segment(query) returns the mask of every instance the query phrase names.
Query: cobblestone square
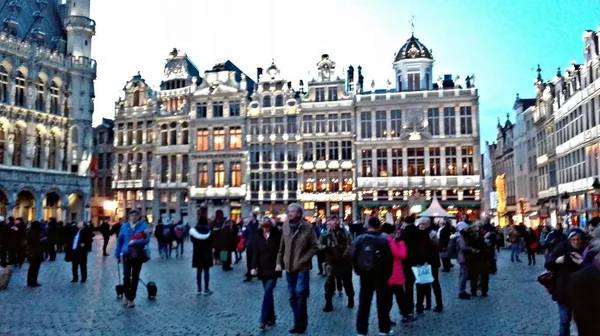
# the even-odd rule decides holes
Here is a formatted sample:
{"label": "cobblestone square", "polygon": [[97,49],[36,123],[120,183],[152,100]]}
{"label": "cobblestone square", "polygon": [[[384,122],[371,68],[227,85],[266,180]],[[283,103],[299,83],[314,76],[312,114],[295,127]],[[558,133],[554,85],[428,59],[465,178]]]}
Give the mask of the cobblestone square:
{"label": "cobblestone square", "polygon": [[[139,286],[136,309],[126,309],[115,299],[114,286],[117,282],[117,265],[113,257],[102,257],[101,240],[96,239],[88,264],[89,277],[87,284],[72,284],[70,266],[64,261],[64,255],[59,255],[58,261],[42,265],[40,277],[41,288],[33,289],[25,287],[26,267],[16,271],[8,290],[0,293],[0,334],[13,335],[210,335],[220,336],[285,335],[292,324],[292,314],[288,305],[286,285],[283,279],[278,282],[275,296],[277,326],[262,333],[257,328],[263,290],[259,282],[243,283],[245,261],[233,266],[235,271],[223,272],[219,266],[211,268],[211,287],[214,292],[212,296],[196,296],[195,273],[190,260],[191,244],[186,244],[187,251],[183,258],[165,261],[158,258],[156,245],[153,240],[153,259],[144,266],[141,276],[145,281],[155,281],[159,289],[158,299],[154,302],[146,301],[145,287]],[[542,269],[542,257],[538,255],[538,266],[530,267],[525,264],[510,264],[508,252],[504,251],[499,255],[499,273],[491,278],[489,297],[463,301],[457,299],[457,269],[440,275],[446,309],[441,315],[429,311],[410,328],[395,327],[396,335],[495,336],[522,335],[532,336],[555,335],[557,331],[557,307],[535,279]],[[355,310],[345,308],[345,297],[336,297],[334,302],[335,310],[331,313],[322,313],[324,279],[314,272],[311,278],[311,296],[309,300],[309,327],[307,335],[342,336],[355,335]],[[370,330],[371,335],[377,334],[375,305],[373,305]],[[400,319],[396,306],[392,312],[392,318]]]}

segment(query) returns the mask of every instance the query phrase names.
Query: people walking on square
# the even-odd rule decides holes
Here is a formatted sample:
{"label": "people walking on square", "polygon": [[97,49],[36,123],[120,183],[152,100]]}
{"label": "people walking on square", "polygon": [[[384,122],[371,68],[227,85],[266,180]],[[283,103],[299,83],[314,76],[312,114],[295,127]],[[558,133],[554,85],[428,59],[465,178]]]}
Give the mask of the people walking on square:
{"label": "people walking on square", "polygon": [[368,334],[369,317],[374,293],[376,294],[376,299],[378,319],[378,323],[380,335],[393,335],[389,315],[389,298],[390,294],[388,286],[388,282],[393,273],[393,263],[394,261],[388,240],[380,233],[381,223],[377,217],[370,217],[367,222],[368,228],[366,233],[360,236],[355,240],[354,247],[353,265],[356,273],[360,278],[360,287],[359,300],[356,324],[357,332],[360,336]]}
{"label": "people walking on square", "polygon": [[[197,269],[197,295],[208,295],[212,294],[210,287],[210,269],[213,265],[212,244],[211,230],[208,225],[208,221],[205,216],[201,216],[195,228],[190,229],[190,239],[193,245],[192,267]],[[204,279],[204,287],[201,286]]]}
{"label": "people walking on square", "polygon": [[99,230],[103,238],[103,256],[108,256],[107,252],[107,248],[110,238],[111,234],[111,230],[110,225],[107,221],[103,221],[103,222],[100,226]]}
{"label": "people walking on square", "polygon": [[135,307],[135,301],[140,274],[143,263],[147,261],[146,248],[150,241],[150,233],[147,223],[143,222],[139,213],[137,210],[131,210],[128,215],[128,222],[122,226],[117,241],[115,251],[115,256],[119,263],[123,262],[123,282],[125,293],[123,304],[131,308]]}
{"label": "people walking on square", "polygon": [[522,244],[522,235],[520,231],[516,225],[510,229],[509,234],[509,238],[508,238],[511,245],[511,262],[515,262],[520,263],[520,256]]}
{"label": "people walking on square", "polygon": [[553,300],[557,302],[559,314],[559,336],[566,336],[570,335],[570,326],[572,318],[572,311],[569,305],[568,288],[571,275],[578,271],[582,268],[583,259],[582,255],[586,247],[586,239],[585,234],[580,228],[573,228],[568,232],[567,241],[560,243],[548,256],[545,266],[547,270],[554,272],[555,282],[551,292]]}
{"label": "people walking on square", "polygon": [[[393,258],[393,263],[392,274],[388,281],[389,291],[387,306],[389,315],[393,306],[393,300],[395,299],[402,317],[402,323],[406,324],[415,321],[414,315],[408,309],[405,292],[404,290],[405,278],[402,262],[406,259],[407,255],[406,244],[400,240],[400,231],[395,229],[394,225],[388,224],[384,224],[381,231],[387,235],[386,238],[388,240]],[[390,317],[391,325],[396,325]]]}
{"label": "people walking on square", "polygon": [[438,278],[440,265],[440,258],[436,231],[431,230],[431,222],[429,218],[419,218],[417,223],[418,227],[417,244],[417,255],[415,259],[416,266],[430,266],[432,275],[434,280],[431,284],[417,284],[417,299],[416,306],[417,314],[422,315],[425,310],[431,310],[432,302],[431,292],[434,292],[436,304],[434,312],[443,312],[443,304],[442,293]]}
{"label": "people walking on square", "polygon": [[271,219],[264,217],[261,221],[261,225],[257,232],[257,236],[252,248],[251,274],[262,281],[264,292],[259,325],[259,329],[263,330],[268,326],[274,326],[276,322],[276,318],[274,300],[274,291],[277,281],[281,276],[281,271],[276,271],[278,253],[281,242],[281,232],[275,226]]}
{"label": "people walking on square", "polygon": [[451,259],[447,254],[447,250],[451,235],[456,232],[455,230],[449,221],[444,221],[441,227],[438,231],[437,236],[439,244],[441,261],[442,263],[442,272],[449,272],[454,265],[452,265]]}
{"label": "people walking on square", "polygon": [[324,255],[326,260],[325,269],[327,277],[325,284],[325,303],[324,312],[329,312],[333,311],[333,298],[335,294],[337,278],[341,279],[343,285],[348,299],[347,308],[354,308],[354,288],[352,282],[352,257],[351,253],[352,245],[352,237],[350,233],[341,227],[337,216],[331,216],[327,221],[327,230],[321,234],[320,241],[321,251]]}
{"label": "people walking on square", "polygon": [[538,249],[539,245],[539,242],[537,237],[533,229],[529,228],[527,228],[526,233],[524,239],[525,245],[527,252],[528,260],[528,264],[529,266],[534,265],[536,265],[536,253]]}
{"label": "people walking on square", "polygon": [[246,272],[244,282],[250,282],[252,278],[251,272],[252,268],[251,264],[254,257],[253,254],[255,250],[255,246],[257,243],[259,227],[259,223],[256,214],[252,214],[247,224],[243,227],[242,231],[242,235],[245,246],[246,254]]}
{"label": "people walking on square", "polygon": [[472,249],[470,260],[467,262],[468,266],[470,285],[470,292],[472,297],[478,296],[478,291],[480,288],[482,297],[487,297],[489,289],[490,265],[490,258],[489,254],[494,252],[493,246],[487,244],[485,236],[491,233],[483,231],[483,226],[481,222],[476,222],[476,224],[468,228],[469,236],[469,244]]}
{"label": "people walking on square", "polygon": [[180,220],[174,227],[174,240],[176,244],[176,257],[182,257],[184,252],[184,245],[186,233],[185,226],[182,220]]}
{"label": "people walking on square", "polygon": [[[24,223],[21,218],[14,219],[13,217],[9,217],[7,225],[8,227],[8,238],[7,244],[8,264],[16,267],[21,268],[25,260],[25,253],[26,241],[27,229]],[[41,224],[40,226],[40,236],[41,234]]]}
{"label": "people walking on square", "polygon": [[91,230],[85,226],[83,222],[81,222],[72,230],[71,239],[67,242],[65,260],[72,263],[72,283],[75,283],[79,281],[78,271],[80,270],[81,274],[81,283],[85,283],[87,279],[87,259],[90,248],[93,241],[92,238],[93,238]]}
{"label": "people walking on square", "polygon": [[307,303],[310,289],[310,269],[312,258],[316,255],[319,250],[317,238],[312,226],[304,221],[302,208],[298,203],[293,203],[288,206],[287,213],[287,220],[282,227],[282,237],[277,259],[276,271],[280,271],[285,267],[288,289],[290,296],[290,305],[294,314],[294,326],[289,332],[293,334],[302,334],[306,332],[308,325]]}
{"label": "people walking on square", "polygon": [[37,221],[33,221],[26,235],[27,259],[29,263],[29,267],[27,277],[27,287],[41,287],[38,281],[39,272],[43,258],[45,243],[45,239],[43,236],[41,223]]}
{"label": "people walking on square", "polygon": [[49,261],[56,261],[56,244],[59,239],[59,235],[58,224],[55,218],[51,217],[48,222],[47,227],[47,232],[46,234],[47,240],[46,244]]}
{"label": "people walking on square", "polygon": [[469,270],[469,266],[473,259],[473,253],[478,252],[472,248],[470,234],[468,230],[469,225],[464,222],[459,222],[456,227],[457,231],[450,239],[456,239],[457,257],[457,261],[460,267],[459,284],[459,299],[468,300],[472,297],[466,290],[466,285],[470,275]]}
{"label": "people walking on square", "polygon": [[154,231],[154,235],[157,241],[159,254],[161,258],[166,258],[168,254],[168,250],[167,245],[164,240],[164,229],[165,227],[163,222],[162,219],[158,219],[157,225],[155,226]]}

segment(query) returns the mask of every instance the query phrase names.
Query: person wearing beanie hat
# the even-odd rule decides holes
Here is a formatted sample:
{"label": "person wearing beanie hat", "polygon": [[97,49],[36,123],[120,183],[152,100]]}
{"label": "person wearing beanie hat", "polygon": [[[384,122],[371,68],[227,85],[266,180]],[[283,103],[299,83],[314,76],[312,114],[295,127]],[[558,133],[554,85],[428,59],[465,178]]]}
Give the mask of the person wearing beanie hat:
{"label": "person wearing beanie hat", "polygon": [[571,275],[581,269],[583,261],[582,255],[586,247],[585,234],[580,228],[573,228],[567,233],[568,240],[559,244],[548,256],[545,266],[546,269],[554,273],[555,283],[551,292],[553,300],[557,302],[559,309],[559,336],[570,335],[570,326],[572,318],[572,311],[569,305],[568,289]]}

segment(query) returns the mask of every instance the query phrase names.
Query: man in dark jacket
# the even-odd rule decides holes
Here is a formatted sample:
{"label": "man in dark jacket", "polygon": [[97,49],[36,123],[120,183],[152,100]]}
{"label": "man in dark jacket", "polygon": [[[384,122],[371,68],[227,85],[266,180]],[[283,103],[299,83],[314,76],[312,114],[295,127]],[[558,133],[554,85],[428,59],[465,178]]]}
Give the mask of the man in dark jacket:
{"label": "man in dark jacket", "polygon": [[359,303],[356,323],[357,333],[360,335],[368,335],[368,330],[369,318],[372,302],[373,294],[376,293],[378,320],[380,335],[392,335],[391,330],[391,325],[389,317],[389,307],[387,307],[388,297],[391,293],[389,292],[387,283],[392,274],[393,264],[393,258],[390,246],[388,240],[380,234],[381,223],[377,217],[370,217],[367,222],[368,226],[367,232],[357,238],[354,244],[354,250],[353,263],[355,271],[360,278],[360,286]]}
{"label": "man in dark jacket", "polygon": [[14,219],[13,217],[9,217],[8,226],[8,239],[7,243],[8,259],[8,264],[11,265],[18,266],[18,268],[21,268],[25,260],[25,249],[26,227],[21,218]]}
{"label": "man in dark jacket", "polygon": [[66,247],[66,261],[70,261],[72,264],[72,275],[73,277],[71,282],[75,283],[79,281],[78,270],[81,270],[81,283],[85,283],[87,279],[87,256],[91,246],[93,237],[93,234],[90,228],[86,227],[83,223],[79,223],[76,227],[71,227],[71,235]]}
{"label": "man in dark jacket", "polygon": [[99,230],[103,237],[103,256],[108,256],[106,249],[109,242],[110,237],[111,233],[110,224],[106,221],[104,221],[100,226]]}
{"label": "man in dark jacket", "polygon": [[447,252],[448,245],[450,241],[450,237],[455,231],[450,222],[444,222],[443,226],[439,231],[439,246],[441,254],[442,268],[442,272],[450,272],[450,269],[454,266],[451,262],[451,258],[448,257]]}
{"label": "man in dark jacket", "polygon": [[59,235],[60,235],[57,221],[53,216],[49,221],[47,225],[47,252],[49,256],[49,261],[56,261],[56,245],[59,240]]}
{"label": "man in dark jacket", "polygon": [[326,302],[323,312],[331,312],[333,309],[333,297],[335,293],[336,285],[336,278],[340,278],[345,289],[348,300],[348,308],[354,308],[354,290],[352,282],[352,262],[350,252],[350,248],[352,245],[352,237],[350,233],[340,226],[339,220],[337,216],[333,216],[328,219],[327,224],[328,230],[320,236],[320,245],[326,260],[325,271],[327,275],[327,279],[325,283],[325,298]]}
{"label": "man in dark jacket", "polygon": [[[600,287],[597,286],[600,281],[600,259],[596,258],[591,265],[586,265],[583,269],[572,274],[567,285],[568,300],[568,304],[573,312],[574,318],[576,323],[579,336],[596,336],[600,330],[600,320],[597,314],[598,301],[600,303]],[[594,245],[600,244],[600,240],[595,240]]]}
{"label": "man in dark jacket", "polygon": [[251,282],[252,278],[251,272],[252,268],[251,264],[254,257],[255,245],[256,247],[258,237],[259,225],[256,214],[252,214],[252,215],[249,221],[242,230],[242,234],[244,241],[244,245],[246,252],[246,262],[247,270],[245,276],[244,282]]}

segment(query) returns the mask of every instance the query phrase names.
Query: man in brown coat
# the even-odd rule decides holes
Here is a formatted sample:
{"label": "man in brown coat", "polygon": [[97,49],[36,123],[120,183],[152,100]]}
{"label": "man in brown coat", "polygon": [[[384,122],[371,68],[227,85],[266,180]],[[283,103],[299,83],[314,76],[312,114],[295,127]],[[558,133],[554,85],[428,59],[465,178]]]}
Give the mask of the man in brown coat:
{"label": "man in brown coat", "polygon": [[319,250],[317,238],[312,226],[304,221],[303,216],[303,209],[299,204],[293,203],[288,206],[287,211],[287,221],[282,228],[282,236],[277,260],[276,271],[281,271],[283,267],[286,272],[286,278],[290,295],[290,304],[294,314],[294,326],[289,333],[300,334],[304,334],[308,326],[307,305],[310,285],[309,280],[310,276],[309,272],[313,257]]}

